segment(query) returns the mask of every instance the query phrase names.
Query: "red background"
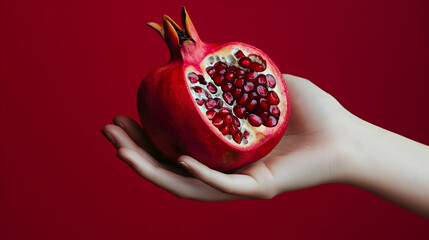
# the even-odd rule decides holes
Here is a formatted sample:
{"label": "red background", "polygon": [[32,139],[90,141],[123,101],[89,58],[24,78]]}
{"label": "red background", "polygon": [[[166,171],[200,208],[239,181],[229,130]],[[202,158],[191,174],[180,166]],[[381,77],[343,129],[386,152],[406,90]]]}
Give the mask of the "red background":
{"label": "red background", "polygon": [[161,13],[166,13],[179,21],[181,6],[185,4],[203,39],[214,42],[245,41],[266,51],[284,72],[308,78],[337,98],[347,109],[366,120],[429,145],[428,75],[429,59],[429,1],[281,1],[269,3],[265,1],[197,1],[193,2],[155,1],[149,4],[142,1],[40,1],[2,0],[0,8],[1,27],[0,134],[0,239],[248,239],[316,239],[429,239],[429,221],[363,191],[346,185],[332,184],[283,194],[272,200],[252,200],[212,203],[178,199],[140,178],[115,157],[115,151],[99,132],[116,114],[125,114],[137,118],[135,99],[138,85],[147,71],[168,61],[168,50],[157,34],[143,24],[147,21],[161,21]]}

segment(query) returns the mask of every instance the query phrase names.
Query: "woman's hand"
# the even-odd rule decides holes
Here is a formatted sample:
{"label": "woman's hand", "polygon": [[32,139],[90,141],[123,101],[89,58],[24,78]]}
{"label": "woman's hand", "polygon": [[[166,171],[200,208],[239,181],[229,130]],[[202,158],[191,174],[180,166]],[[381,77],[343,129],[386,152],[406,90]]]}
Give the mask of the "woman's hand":
{"label": "woman's hand", "polygon": [[115,125],[106,125],[103,132],[118,150],[118,157],[125,161],[142,177],[179,197],[205,201],[217,201],[250,198],[270,198],[284,192],[315,186],[320,184],[337,182],[350,184],[369,191],[391,202],[421,215],[429,218],[429,147],[373,125],[358,118],[347,111],[331,96],[307,80],[289,75],[284,75],[290,93],[291,111],[289,125],[283,138],[273,151],[261,160],[228,174],[212,170],[189,156],[180,156],[178,162],[183,168],[164,163],[145,135],[144,130],[133,120],[125,116],[117,116],[114,120]]}
{"label": "woman's hand", "polygon": [[252,164],[237,170],[230,174],[222,173],[211,169],[189,156],[181,156],[178,160],[179,164],[194,176],[193,177],[181,168],[164,163],[146,136],[144,131],[137,122],[126,116],[117,116],[114,120],[115,125],[105,125],[103,132],[118,150],[117,156],[124,161],[143,178],[181,198],[186,198],[205,201],[217,201],[250,198],[271,198],[283,192],[305,188],[325,183],[342,181],[351,147],[346,140],[353,117],[331,96],[307,80],[289,75],[284,75],[290,93],[291,111],[289,125],[285,135],[276,148],[268,155],[262,159]]}

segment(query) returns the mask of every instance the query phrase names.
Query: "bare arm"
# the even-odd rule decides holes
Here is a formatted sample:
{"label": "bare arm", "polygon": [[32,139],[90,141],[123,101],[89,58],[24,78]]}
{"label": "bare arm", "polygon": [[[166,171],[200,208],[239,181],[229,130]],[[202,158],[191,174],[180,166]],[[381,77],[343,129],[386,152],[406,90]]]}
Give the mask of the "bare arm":
{"label": "bare arm", "polygon": [[395,204],[425,217],[429,219],[429,147],[399,135],[358,119],[355,125],[355,133],[351,143],[355,145],[355,149],[351,154],[345,182],[368,191]]}

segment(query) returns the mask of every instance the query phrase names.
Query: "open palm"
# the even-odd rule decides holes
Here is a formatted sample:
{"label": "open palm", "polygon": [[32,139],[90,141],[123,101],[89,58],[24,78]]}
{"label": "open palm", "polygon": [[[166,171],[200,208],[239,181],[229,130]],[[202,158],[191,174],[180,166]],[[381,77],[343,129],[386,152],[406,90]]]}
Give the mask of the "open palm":
{"label": "open palm", "polygon": [[344,121],[352,116],[331,96],[309,81],[304,79],[289,75],[284,75],[290,93],[291,111],[289,125],[284,137],[272,152],[262,159],[245,167],[238,169],[231,173],[222,173],[211,169],[189,156],[180,156],[178,161],[182,168],[163,162],[158,153],[153,147],[138,123],[127,116],[117,116],[114,120],[115,125],[109,124],[104,127],[103,132],[118,150],[117,156],[123,160],[143,178],[181,198],[186,198],[204,201],[217,201],[250,198],[271,198],[283,192],[305,188],[325,183],[341,181],[342,172],[338,170],[347,150],[347,145],[342,140],[347,134],[348,127],[346,126],[349,121]]}

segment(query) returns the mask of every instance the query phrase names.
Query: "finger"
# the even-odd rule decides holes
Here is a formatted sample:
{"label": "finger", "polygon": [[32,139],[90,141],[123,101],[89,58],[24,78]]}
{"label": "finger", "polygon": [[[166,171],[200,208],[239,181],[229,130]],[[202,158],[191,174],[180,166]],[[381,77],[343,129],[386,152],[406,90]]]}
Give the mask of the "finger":
{"label": "finger", "polygon": [[123,129],[118,126],[112,124],[108,124],[106,125],[105,125],[102,131],[104,134],[110,136],[110,139],[115,148],[119,149],[119,148],[123,147],[127,147],[135,150],[136,149],[140,147],[129,137],[129,136]]}
{"label": "finger", "polygon": [[125,148],[131,149],[139,153],[139,154],[151,156],[146,159],[149,161],[154,165],[158,165],[162,164],[158,162],[149,152],[149,155],[146,151],[136,144],[124,130],[118,126],[110,124],[106,124],[103,130],[103,131],[106,135],[110,136],[112,144],[113,144],[116,149]]}
{"label": "finger", "polygon": [[[148,155],[147,160],[152,164],[156,166],[162,166],[167,169],[176,173],[187,177],[190,173],[181,168],[177,167],[177,165],[173,165],[169,162],[161,157],[159,153],[153,148],[150,142],[147,142],[148,145],[143,145],[141,140],[140,142],[142,145],[140,148],[136,143],[128,134],[124,129],[115,125],[109,124],[104,127],[102,131],[105,136],[111,141],[115,148],[119,149],[122,148],[128,148],[133,150],[137,152],[142,155]],[[130,126],[125,124],[124,123],[123,127]],[[149,151],[145,150],[149,148]]]}
{"label": "finger", "polygon": [[136,121],[129,117],[124,115],[117,115],[113,120],[114,124],[122,128],[134,142],[135,142],[142,148],[147,152],[157,159],[160,160],[161,158],[158,151],[155,148],[152,144],[145,132],[142,128]]}
{"label": "finger", "polygon": [[131,149],[125,148],[120,148],[117,155],[122,159],[129,164],[132,169],[142,177],[146,179],[155,185],[173,194],[178,197],[203,201],[222,201],[240,199],[241,197],[221,192],[195,178],[184,177],[168,170],[161,165],[155,165],[150,161],[148,161],[149,155],[142,155]]}
{"label": "finger", "polygon": [[226,174],[212,169],[202,164],[193,158],[188,156],[181,156],[178,160],[180,164],[186,168],[197,178],[209,185],[225,193],[230,194],[244,196],[248,197],[265,198],[272,198],[271,193],[268,197],[268,192],[264,190],[256,179],[250,175],[240,174]]}

